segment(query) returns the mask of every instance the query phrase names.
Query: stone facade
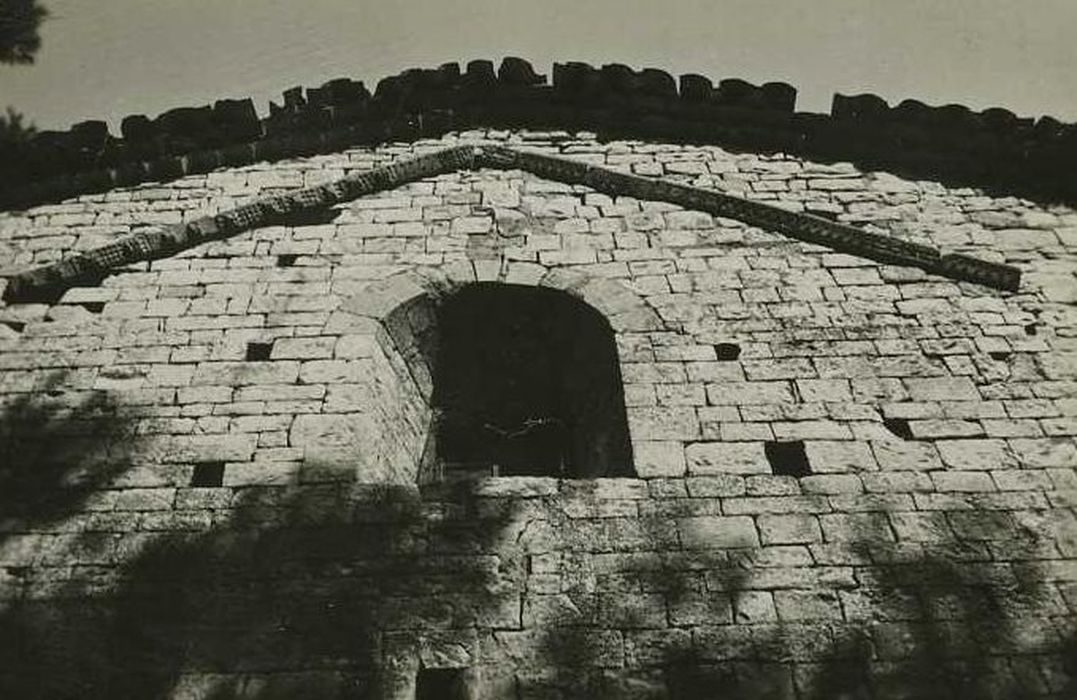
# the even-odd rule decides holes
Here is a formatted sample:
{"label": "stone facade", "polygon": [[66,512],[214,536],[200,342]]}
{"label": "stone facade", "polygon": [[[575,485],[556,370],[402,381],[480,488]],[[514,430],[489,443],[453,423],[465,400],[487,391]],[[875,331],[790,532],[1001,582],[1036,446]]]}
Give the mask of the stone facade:
{"label": "stone facade", "polygon": [[[68,288],[57,301],[0,306],[0,515],[0,695],[7,697],[412,698],[451,677],[464,697],[757,698],[1065,698],[1077,693],[1077,343],[1077,214],[1073,208],[791,156],[637,140],[599,141],[590,132],[478,131],[235,168],[83,196],[0,215],[0,258],[9,272],[46,265],[142,231],[193,220],[452,146],[504,144],[816,214],[899,240],[1019,268],[1021,288],[1008,292],[851,255],[732,219],[542,178],[516,168],[447,172],[120,269],[96,285]],[[580,298],[609,320],[617,344],[635,478],[491,477],[450,488],[417,485],[431,418],[428,381],[414,352],[443,298],[476,281],[548,287]]]}

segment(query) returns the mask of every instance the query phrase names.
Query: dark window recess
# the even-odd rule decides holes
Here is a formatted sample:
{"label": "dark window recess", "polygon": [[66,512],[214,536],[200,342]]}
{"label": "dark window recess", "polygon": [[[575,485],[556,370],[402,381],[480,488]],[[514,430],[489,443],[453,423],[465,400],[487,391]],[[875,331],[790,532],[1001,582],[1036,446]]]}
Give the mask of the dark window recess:
{"label": "dark window recess", "polygon": [[633,470],[620,371],[612,329],[599,312],[561,291],[492,283],[468,286],[445,301],[437,311],[439,338],[432,401],[439,415],[435,440],[436,457],[446,477],[473,474],[527,475],[573,477],[632,476]]}
{"label": "dark window recess", "polygon": [[273,345],[272,342],[265,343],[263,342],[252,342],[247,344],[246,360],[251,361],[264,361],[269,360]]}
{"label": "dark window recess", "polygon": [[10,328],[17,333],[21,333],[25,327],[26,323],[24,322],[12,320],[5,320],[0,322],[2,324]]}
{"label": "dark window recess", "polygon": [[811,474],[811,470],[802,441],[793,441],[781,442],[769,441],[764,444],[765,455],[772,469],[772,473],[776,475],[802,477]]}
{"label": "dark window recess", "polygon": [[1037,325],[1034,323],[1028,324],[1024,328],[1026,335],[1033,336],[1037,335],[1038,331]]}
{"label": "dark window recess", "polygon": [[195,464],[190,485],[193,487],[219,487],[223,485],[224,462],[208,462],[204,463]]}
{"label": "dark window recess", "polygon": [[722,361],[734,361],[738,359],[741,351],[740,347],[736,344],[732,343],[719,343],[714,346],[715,350],[716,350],[717,360]]}
{"label": "dark window recess", "polygon": [[914,439],[908,420],[901,418],[884,418],[883,423],[884,427],[890,432],[901,439],[908,440]]}
{"label": "dark window recess", "polygon": [[464,669],[452,668],[424,668],[419,670],[416,682],[416,700],[465,700],[468,696],[464,676]]}
{"label": "dark window recess", "polygon": [[997,352],[989,352],[989,356],[993,359],[999,361],[1007,361],[1010,357],[1010,353],[1003,351],[999,351]]}
{"label": "dark window recess", "polygon": [[277,256],[277,267],[289,267],[293,266],[298,258],[298,255],[294,254],[283,254]]}

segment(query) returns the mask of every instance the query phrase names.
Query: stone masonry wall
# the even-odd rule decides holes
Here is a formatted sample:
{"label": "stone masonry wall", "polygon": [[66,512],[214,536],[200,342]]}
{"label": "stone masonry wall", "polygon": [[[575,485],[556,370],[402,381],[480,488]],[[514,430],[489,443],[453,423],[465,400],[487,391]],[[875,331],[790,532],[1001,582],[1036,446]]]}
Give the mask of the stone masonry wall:
{"label": "stone masonry wall", "polygon": [[[320,216],[257,230],[127,269],[96,286],[71,289],[55,304],[9,304],[0,311],[0,697],[414,698],[419,669],[458,668],[469,697],[754,698],[1065,698],[1077,692],[1077,266],[1077,211],[785,156],[630,141],[600,143],[590,134],[478,131],[422,141],[226,170],[0,214],[0,264],[6,272],[42,264],[152,226],[183,221],[456,143],[505,142],[821,214],[892,236],[1021,267],[1022,289],[1012,294],[852,257],[739,223],[658,203],[604,195],[512,170],[456,172],[337,206]],[[421,309],[474,280],[550,286],[578,295],[614,320],[637,478],[573,480],[493,476],[459,489],[416,488],[429,417],[424,376],[412,358],[432,314],[392,314],[401,302]],[[767,444],[802,441],[810,475],[774,474],[798,466]]]}

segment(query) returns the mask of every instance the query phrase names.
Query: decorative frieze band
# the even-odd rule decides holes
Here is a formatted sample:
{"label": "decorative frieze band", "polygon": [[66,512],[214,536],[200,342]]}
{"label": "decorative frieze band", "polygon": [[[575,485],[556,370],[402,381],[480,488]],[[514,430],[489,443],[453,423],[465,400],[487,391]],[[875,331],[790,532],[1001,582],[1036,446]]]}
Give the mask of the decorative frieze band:
{"label": "decorative frieze band", "polygon": [[828,247],[836,251],[885,263],[915,267],[943,276],[982,284],[1007,291],[1016,291],[1020,282],[1020,270],[1012,266],[984,261],[961,254],[941,255],[937,249],[869,231],[827,219],[728,194],[667,181],[624,173],[576,161],[503,147],[482,147],[478,163],[487,167],[518,168],[544,178],[569,183],[586,185],[600,192],[671,203],[690,209],[741,221],[803,241]]}
{"label": "decorative frieze band", "polygon": [[3,296],[7,302],[52,301],[70,287],[96,283],[122,266],[169,256],[196,245],[280,222],[290,215],[317,210],[363,196],[394,188],[419,179],[477,167],[523,170],[546,179],[587,186],[605,194],[664,202],[736,220],[841,252],[885,263],[917,267],[934,274],[1014,292],[1020,284],[1020,270],[1012,266],[989,262],[958,254],[942,255],[934,248],[867,231],[830,220],[710,190],[624,173],[574,160],[497,146],[459,146],[401,161],[361,173],[355,173],[334,182],[268,198],[212,216],[156,230],[136,233],[101,247],[10,277]]}

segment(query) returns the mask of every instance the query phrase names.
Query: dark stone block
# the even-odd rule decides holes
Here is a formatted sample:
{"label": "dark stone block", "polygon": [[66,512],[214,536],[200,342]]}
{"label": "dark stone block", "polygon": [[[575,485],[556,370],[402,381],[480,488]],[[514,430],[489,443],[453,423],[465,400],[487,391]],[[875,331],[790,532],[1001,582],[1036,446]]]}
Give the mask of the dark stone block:
{"label": "dark stone block", "polygon": [[437,70],[439,77],[439,84],[443,86],[451,86],[459,84],[461,76],[460,65],[456,62],[448,62],[439,66]]}
{"label": "dark stone block", "polygon": [[71,140],[76,147],[90,149],[101,149],[110,137],[106,123],[102,121],[86,121],[73,125],[70,130]]}
{"label": "dark stone block", "polygon": [[70,148],[71,142],[71,138],[69,132],[53,131],[40,131],[33,136],[31,142],[32,149],[61,151]]}
{"label": "dark stone block", "polygon": [[431,110],[421,114],[421,124],[423,135],[429,137],[437,137],[451,131],[456,128],[453,114],[451,110]]}
{"label": "dark stone block", "polygon": [[832,103],[831,114],[834,118],[864,121],[876,121],[885,118],[890,112],[889,106],[882,98],[872,94],[866,94],[847,96],[835,93]]}
{"label": "dark stone block", "polygon": [[553,80],[554,88],[559,91],[573,94],[586,91],[590,91],[597,87],[601,80],[601,73],[590,65],[582,62],[570,62],[566,63],[555,63],[553,67]]}
{"label": "dark stone block", "polygon": [[368,112],[366,103],[353,103],[353,104],[334,107],[329,110],[331,121],[334,127],[338,127],[353,123],[363,118]]}
{"label": "dark stone block", "polygon": [[348,147],[357,141],[355,125],[342,126],[344,127],[335,128],[321,135],[321,147],[324,152],[331,152],[335,150],[341,150]]}
{"label": "dark stone block", "polygon": [[1010,132],[1018,127],[1019,121],[1016,115],[1011,111],[1001,108],[992,108],[984,110],[980,114],[981,118],[986,126],[994,131],[1003,132]]}
{"label": "dark stone block", "polygon": [[284,106],[288,109],[295,109],[304,106],[306,102],[303,96],[303,88],[299,85],[283,91]]}
{"label": "dark stone block", "polygon": [[1035,139],[1053,139],[1059,136],[1064,130],[1066,125],[1056,119],[1049,116],[1043,116],[1037,120],[1033,128]]}
{"label": "dark stone block", "polygon": [[891,110],[891,114],[894,120],[910,124],[923,124],[930,123],[932,118],[932,108],[920,101],[912,99],[904,100]]}
{"label": "dark stone block", "polygon": [[330,103],[333,107],[365,102],[370,99],[370,94],[362,81],[356,81],[346,78],[339,78],[326,82],[321,88],[329,95]]}
{"label": "dark stone block", "polygon": [[762,98],[768,109],[786,112],[793,112],[795,108],[797,92],[793,86],[780,82],[767,82],[761,88]]}
{"label": "dark stone block", "polygon": [[186,156],[187,161],[186,172],[190,174],[210,172],[221,165],[221,154],[219,150],[212,149],[210,150],[196,151]]}
{"label": "dark stone block", "polygon": [[213,131],[213,112],[209,106],[181,108],[170,110],[157,117],[154,124],[160,133],[176,136],[199,138]]}
{"label": "dark stone block", "polygon": [[456,83],[451,81],[453,77],[438,70],[416,69],[403,72],[393,81],[383,86],[379,85],[379,97],[382,101],[381,108],[383,114],[409,113],[437,107],[448,107],[458,101]]}
{"label": "dark stone block", "polygon": [[330,105],[330,96],[328,90],[323,87],[315,87],[313,88],[308,88],[306,92],[307,109],[315,109]]}
{"label": "dark stone block", "polygon": [[74,185],[78,193],[87,192],[101,192],[110,189],[114,186],[113,175],[112,171],[105,169],[98,169],[76,174]]}
{"label": "dark stone block", "polygon": [[60,177],[10,188],[0,188],[0,206],[6,209],[23,206],[32,203],[62,198],[61,185],[57,184],[64,179]]}
{"label": "dark stone block", "polygon": [[291,131],[299,122],[297,114],[282,110],[282,111],[272,114],[263,121],[264,137],[272,138],[284,133]]}
{"label": "dark stone block", "polygon": [[248,165],[255,162],[252,145],[247,144],[237,144],[239,145],[229,146],[219,150],[220,164],[223,166],[234,167]]}
{"label": "dark stone block", "polygon": [[103,167],[114,167],[119,164],[127,162],[133,158],[133,157],[126,145],[122,140],[109,137],[102,147],[95,152],[96,162]]}
{"label": "dark stone block", "polygon": [[706,77],[696,74],[685,74],[680,77],[680,95],[683,100],[695,102],[706,102],[711,99],[713,92],[713,83]]}
{"label": "dark stone block", "polygon": [[517,57],[504,57],[498,72],[498,79],[503,84],[517,86],[527,86],[545,84],[546,77],[535,73],[530,63]]}
{"label": "dark stone block", "polygon": [[494,86],[497,81],[492,61],[485,60],[472,60],[467,64],[465,78],[465,83],[472,87],[479,87],[488,88]]}
{"label": "dark stone block", "polygon": [[600,72],[603,85],[611,92],[620,93],[631,93],[635,91],[637,82],[635,72],[628,66],[621,64],[608,64],[603,66]]}
{"label": "dark stone block", "polygon": [[147,177],[147,170],[144,163],[140,162],[132,162],[120,165],[115,170],[114,179],[118,186],[130,186],[138,184],[145,181]]}
{"label": "dark stone block", "polygon": [[743,80],[737,79],[723,79],[719,84],[715,94],[715,101],[718,105],[743,107],[750,105],[758,90],[756,86]]}
{"label": "dark stone block", "polygon": [[404,83],[402,76],[397,75],[385,77],[379,81],[375,89],[374,98],[379,108],[383,107],[389,103],[398,100],[403,93]]}
{"label": "dark stone block", "polygon": [[949,104],[934,109],[932,115],[934,124],[942,128],[967,130],[980,128],[982,121],[969,108],[956,104]]}
{"label": "dark stone block", "polygon": [[[291,148],[290,153],[292,155],[310,156],[320,153],[323,141],[322,136],[323,131],[320,130],[315,132],[294,134],[289,140]],[[327,118],[330,115],[330,110],[325,110]]]}
{"label": "dark stone block", "polygon": [[292,135],[284,135],[276,138],[267,139],[250,144],[252,158],[252,162],[271,161],[294,155],[296,149],[292,145]]}
{"label": "dark stone block", "polygon": [[262,128],[254,107],[253,101],[249,98],[242,100],[218,100],[213,107],[213,118],[219,135],[226,140],[250,139],[261,137]]}
{"label": "dark stone block", "polygon": [[677,98],[677,92],[676,83],[669,73],[654,68],[644,68],[637,76],[638,90],[645,95],[663,98]]}
{"label": "dark stone block", "polygon": [[158,158],[148,164],[148,171],[149,179],[154,181],[163,182],[181,177],[185,174],[182,157],[176,156]]}
{"label": "dark stone block", "polygon": [[418,120],[417,115],[406,115],[390,121],[386,122],[386,131],[389,138],[404,141],[411,141],[422,137],[422,132]]}

